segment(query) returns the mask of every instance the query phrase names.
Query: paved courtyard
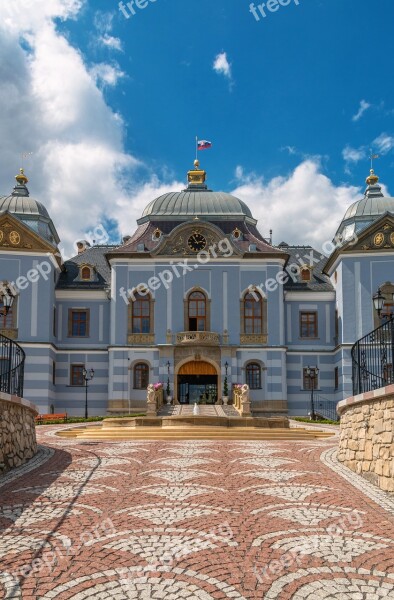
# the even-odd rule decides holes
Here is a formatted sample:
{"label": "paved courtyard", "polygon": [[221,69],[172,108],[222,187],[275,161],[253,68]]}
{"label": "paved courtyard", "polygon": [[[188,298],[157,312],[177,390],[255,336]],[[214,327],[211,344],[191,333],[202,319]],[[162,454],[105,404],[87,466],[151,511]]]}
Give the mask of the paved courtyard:
{"label": "paved courtyard", "polygon": [[335,441],[273,442],[188,441],[178,442],[85,442],[56,438],[54,433],[59,426],[39,427],[40,453],[32,463],[0,481],[0,525],[2,532],[0,544],[0,598],[79,600],[102,599],[175,600],[246,599],[313,600],[320,599],[371,600],[394,597],[394,501],[338,465],[335,460]]}

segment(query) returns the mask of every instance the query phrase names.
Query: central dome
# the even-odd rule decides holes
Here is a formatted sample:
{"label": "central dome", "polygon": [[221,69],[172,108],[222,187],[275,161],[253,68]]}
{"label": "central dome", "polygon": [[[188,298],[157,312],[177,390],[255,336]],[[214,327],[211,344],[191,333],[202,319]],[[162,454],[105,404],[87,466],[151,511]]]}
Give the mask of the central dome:
{"label": "central dome", "polygon": [[223,192],[202,191],[188,190],[181,192],[166,193],[149,203],[138,222],[140,224],[148,220],[155,220],[155,218],[162,220],[167,218],[173,220],[190,220],[196,216],[210,219],[215,218],[215,220],[227,219],[241,220],[246,219],[255,223],[251,212],[245,203],[234,196]]}
{"label": "central dome", "polygon": [[206,172],[199,168],[199,161],[195,160],[195,169],[188,172],[188,188],[180,192],[172,192],[164,194],[150,202],[143,212],[142,217],[136,222],[140,225],[148,221],[164,220],[175,221],[188,221],[195,218],[218,221],[224,220],[229,221],[246,221],[254,225],[258,224],[247,205],[242,201],[231,194],[209,190],[205,182],[206,178]]}

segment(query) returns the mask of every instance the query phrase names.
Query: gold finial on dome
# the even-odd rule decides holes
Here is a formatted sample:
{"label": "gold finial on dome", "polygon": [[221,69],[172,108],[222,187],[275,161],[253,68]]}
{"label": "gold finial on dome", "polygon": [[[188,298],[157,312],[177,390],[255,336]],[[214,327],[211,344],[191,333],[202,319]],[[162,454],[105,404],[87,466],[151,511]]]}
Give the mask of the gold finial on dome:
{"label": "gold finial on dome", "polygon": [[375,173],[373,168],[370,169],[370,174],[366,179],[366,183],[370,186],[375,185],[379,182],[379,178]]}
{"label": "gold finial on dome", "polygon": [[194,169],[188,171],[188,188],[199,187],[206,187],[205,185],[206,175],[206,171],[200,168],[200,163],[197,158],[194,162]]}
{"label": "gold finial on dome", "polygon": [[15,176],[15,178],[18,184],[21,185],[25,185],[28,183],[28,179],[24,173],[24,169],[22,167],[19,174]]}

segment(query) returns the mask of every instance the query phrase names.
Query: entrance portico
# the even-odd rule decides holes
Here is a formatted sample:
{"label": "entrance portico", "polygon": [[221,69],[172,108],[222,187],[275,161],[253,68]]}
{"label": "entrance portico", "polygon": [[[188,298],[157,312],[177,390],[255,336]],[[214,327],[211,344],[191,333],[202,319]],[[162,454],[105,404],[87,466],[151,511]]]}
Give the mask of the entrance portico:
{"label": "entrance portico", "polygon": [[218,404],[220,399],[220,371],[218,365],[213,364],[213,361],[203,358],[200,360],[185,360],[176,368],[176,395],[175,402],[181,404],[192,404],[196,402],[204,404]]}

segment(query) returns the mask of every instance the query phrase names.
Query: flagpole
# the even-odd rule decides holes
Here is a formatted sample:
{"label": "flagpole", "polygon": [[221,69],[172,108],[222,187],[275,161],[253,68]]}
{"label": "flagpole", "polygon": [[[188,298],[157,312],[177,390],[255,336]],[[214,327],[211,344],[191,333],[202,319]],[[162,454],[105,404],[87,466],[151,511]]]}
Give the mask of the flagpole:
{"label": "flagpole", "polygon": [[198,136],[196,136],[196,161],[198,157]]}

